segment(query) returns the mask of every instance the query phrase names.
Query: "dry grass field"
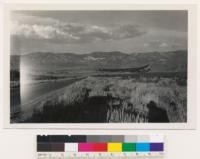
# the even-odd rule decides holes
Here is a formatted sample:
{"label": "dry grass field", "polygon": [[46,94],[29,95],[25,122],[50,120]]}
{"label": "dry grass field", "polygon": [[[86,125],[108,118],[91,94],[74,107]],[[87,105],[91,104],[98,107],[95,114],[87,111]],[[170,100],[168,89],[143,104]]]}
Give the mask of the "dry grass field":
{"label": "dry grass field", "polygon": [[187,89],[185,85],[181,85],[179,79],[161,78],[157,78],[123,79],[119,77],[114,78],[100,77],[89,77],[62,89],[62,91],[57,91],[51,95],[51,98],[47,98],[41,102],[40,106],[35,107],[33,114],[27,121],[36,122],[91,122],[108,122],[112,123],[133,122],[156,122],[154,123],[163,122],[187,122]]}

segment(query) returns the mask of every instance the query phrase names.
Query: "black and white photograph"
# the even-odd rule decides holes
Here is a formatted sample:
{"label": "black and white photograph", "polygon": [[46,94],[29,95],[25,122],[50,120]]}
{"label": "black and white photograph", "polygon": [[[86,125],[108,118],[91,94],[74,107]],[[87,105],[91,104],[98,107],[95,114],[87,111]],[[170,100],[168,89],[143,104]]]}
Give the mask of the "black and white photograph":
{"label": "black and white photograph", "polygon": [[10,116],[10,124],[19,123],[187,123],[187,114],[188,58],[188,10],[12,10],[10,14]]}

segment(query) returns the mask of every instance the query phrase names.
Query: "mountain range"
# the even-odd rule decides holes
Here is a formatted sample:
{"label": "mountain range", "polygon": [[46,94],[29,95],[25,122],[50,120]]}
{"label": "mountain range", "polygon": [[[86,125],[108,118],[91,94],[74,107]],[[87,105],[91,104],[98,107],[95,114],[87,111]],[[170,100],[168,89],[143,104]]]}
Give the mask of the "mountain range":
{"label": "mountain range", "polygon": [[187,50],[177,50],[179,51],[160,52],[156,52],[136,53],[128,54],[117,51],[109,52],[95,52],[86,54],[64,53],[39,52],[32,53],[24,55],[11,55],[11,69],[19,69],[19,63],[23,63],[23,66],[31,67],[37,70],[51,70],[56,71],[54,70],[72,69],[76,68],[85,69],[111,68],[119,68],[138,67],[143,66],[149,64],[152,72],[178,72],[187,71]]}

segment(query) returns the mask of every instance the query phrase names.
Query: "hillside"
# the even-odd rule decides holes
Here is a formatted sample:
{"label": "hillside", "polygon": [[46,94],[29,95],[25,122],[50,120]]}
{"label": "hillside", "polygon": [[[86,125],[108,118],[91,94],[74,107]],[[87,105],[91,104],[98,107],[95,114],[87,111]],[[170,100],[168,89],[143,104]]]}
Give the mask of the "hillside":
{"label": "hillside", "polygon": [[[187,50],[178,50],[180,51],[166,52],[159,52],[137,53],[127,54],[120,52],[116,51],[110,52],[95,52],[87,54],[83,54],[81,55],[73,53],[60,53],[40,52],[32,53],[25,55],[21,55],[21,61],[29,66],[37,70],[47,70],[45,71],[52,70],[50,71],[69,69],[77,69],[75,68],[88,69],[109,68],[120,68],[133,67],[137,67],[149,64],[152,72],[170,72],[187,71]],[[13,69],[18,67],[19,56],[11,55],[11,68]]]}

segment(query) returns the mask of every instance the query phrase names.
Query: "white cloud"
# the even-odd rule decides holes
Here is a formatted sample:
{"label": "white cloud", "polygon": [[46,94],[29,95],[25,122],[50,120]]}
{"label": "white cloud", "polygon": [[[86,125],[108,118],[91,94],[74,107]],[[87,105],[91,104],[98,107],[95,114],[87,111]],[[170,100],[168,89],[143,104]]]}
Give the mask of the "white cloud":
{"label": "white cloud", "polygon": [[33,24],[35,25],[25,24],[19,24],[18,22],[14,22],[11,29],[11,34],[14,35],[19,36],[23,38],[32,39],[42,39],[46,40],[57,39],[66,39],[73,40],[73,39],[77,40],[80,38],[75,36],[74,36],[68,32],[63,31],[63,30],[56,26],[45,25],[41,25]]}
{"label": "white cloud", "polygon": [[[141,30],[138,26],[131,24],[122,25],[114,27],[108,27],[96,25],[89,25],[76,23],[64,22],[59,21],[55,19],[55,20],[51,18],[45,18],[30,16],[21,15],[23,16],[19,16],[23,19],[12,17],[12,25],[11,34],[22,38],[31,39],[41,39],[51,41],[55,43],[57,42],[70,43],[81,43],[98,41],[103,40],[101,41],[110,40],[116,40],[132,38],[143,35],[145,32]],[[44,19],[44,23],[42,20]]]}

